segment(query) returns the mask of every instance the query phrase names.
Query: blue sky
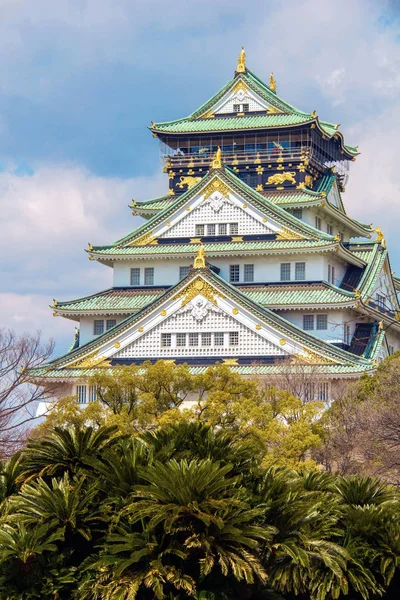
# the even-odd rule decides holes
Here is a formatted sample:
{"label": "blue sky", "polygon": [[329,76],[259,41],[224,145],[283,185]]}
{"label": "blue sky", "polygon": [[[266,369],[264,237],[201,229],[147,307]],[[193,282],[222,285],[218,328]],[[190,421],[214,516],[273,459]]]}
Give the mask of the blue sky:
{"label": "blue sky", "polygon": [[184,116],[201,104],[232,76],[241,44],[245,45],[249,67],[265,80],[274,70],[280,95],[303,110],[317,110],[321,118],[340,124],[348,143],[360,146],[361,156],[353,166],[344,198],[348,212],[359,220],[380,225],[386,234],[394,268],[400,274],[399,222],[400,206],[397,150],[400,133],[400,41],[399,1],[359,0],[251,0],[247,1],[177,0],[172,3],[146,0],[0,0],[0,202],[2,215],[0,304],[1,324],[21,331],[41,329],[45,336],[54,336],[62,352],[73,333],[73,322],[53,318],[48,305],[53,297],[64,300],[103,289],[111,284],[111,269],[88,262],[83,249],[90,243],[108,243],[139,225],[139,219],[131,216],[127,205],[131,198],[146,199],[166,191],[167,181],[161,171],[157,143],[147,129],[151,120],[162,121]]}

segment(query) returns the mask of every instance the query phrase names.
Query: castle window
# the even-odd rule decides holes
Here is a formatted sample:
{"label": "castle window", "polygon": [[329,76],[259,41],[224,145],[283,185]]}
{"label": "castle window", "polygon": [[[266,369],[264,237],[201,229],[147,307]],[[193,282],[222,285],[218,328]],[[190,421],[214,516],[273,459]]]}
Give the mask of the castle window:
{"label": "castle window", "polygon": [[227,235],[227,224],[219,224],[218,227],[218,231],[219,235]]}
{"label": "castle window", "polygon": [[93,329],[94,335],[100,335],[104,333],[104,321],[102,320],[94,320],[94,327]]}
{"label": "castle window", "polygon": [[196,224],[195,227],[195,235],[198,236],[204,236],[205,228],[204,224]]}
{"label": "castle window", "polygon": [[238,346],[239,342],[239,332],[235,331],[237,332],[229,332],[229,345],[232,346]]}
{"label": "castle window", "polygon": [[335,284],[335,268],[334,266],[329,264],[328,267],[328,282],[332,284]]}
{"label": "castle window", "polygon": [[317,330],[327,330],[328,326],[328,316],[325,314],[318,314],[316,318],[316,326]]}
{"label": "castle window", "polygon": [[294,217],[301,220],[303,216],[303,212],[302,208],[295,208],[291,210]]}
{"label": "castle window", "polygon": [[216,225],[214,224],[208,224],[207,227],[207,235],[210,236],[215,236],[216,232]]}
{"label": "castle window", "polygon": [[327,382],[323,382],[318,384],[317,389],[317,397],[314,399],[324,401],[328,401],[329,397],[329,383]]}
{"label": "castle window", "polygon": [[189,346],[194,347],[199,345],[199,334],[197,333],[192,333],[189,333]]}
{"label": "castle window", "polygon": [[229,227],[230,233],[230,235],[237,235],[238,233],[238,223],[230,223]]}
{"label": "castle window", "polygon": [[90,386],[89,387],[89,402],[94,402],[96,399],[97,401],[98,390],[98,386],[96,385],[92,385]]}
{"label": "castle window", "polygon": [[242,112],[248,112],[249,110],[249,105],[250,104],[246,103],[242,105]]}
{"label": "castle window", "polygon": [[303,315],[303,330],[307,331],[314,330],[314,315]]}
{"label": "castle window", "polygon": [[217,346],[223,346],[224,344],[224,333],[222,332],[215,332],[214,335],[214,345]]}
{"label": "castle window", "polygon": [[315,228],[321,230],[322,226],[322,222],[320,217],[315,217]]}
{"label": "castle window", "polygon": [[245,264],[244,267],[244,282],[254,282],[254,264]]}
{"label": "castle window", "polygon": [[107,319],[106,322],[106,330],[108,330],[116,326],[116,319]]}
{"label": "castle window", "polygon": [[170,347],[172,343],[172,337],[170,333],[162,333],[161,336],[161,347]]}
{"label": "castle window", "polygon": [[281,263],[280,268],[280,277],[281,281],[290,281],[291,277],[291,264],[289,263]]}
{"label": "castle window", "polygon": [[376,297],[377,304],[379,309],[384,310],[385,308],[385,298],[383,295],[379,294],[377,294]]}
{"label": "castle window", "polygon": [[344,326],[344,342],[346,345],[350,345],[350,325],[346,324]]}
{"label": "castle window", "polygon": [[180,266],[179,269],[179,276],[180,280],[181,280],[186,277],[189,273],[190,266]]}
{"label": "castle window", "polygon": [[238,265],[230,265],[230,282],[239,282],[240,278],[240,266]]}
{"label": "castle window", "polygon": [[331,224],[327,224],[327,232],[329,235],[333,235],[333,226]]}
{"label": "castle window", "polygon": [[85,385],[77,385],[76,387],[76,391],[79,405],[80,404],[86,404],[87,392],[87,386]]}
{"label": "castle window", "polygon": [[295,264],[295,280],[305,280],[306,278],[306,263],[304,262],[298,262],[296,263]]}
{"label": "castle window", "polygon": [[240,104],[233,104],[233,111],[236,112],[240,112]]}
{"label": "castle window", "polygon": [[211,346],[211,332],[201,333],[201,342],[202,346]]}
{"label": "castle window", "polygon": [[144,271],[144,285],[149,286],[155,285],[154,284],[154,268],[145,268]]}
{"label": "castle window", "polygon": [[186,346],[186,334],[184,333],[177,333],[176,336],[176,343],[177,347],[182,347]]}
{"label": "castle window", "polygon": [[140,285],[140,268],[131,268],[130,272],[131,278],[131,285],[134,286]]}

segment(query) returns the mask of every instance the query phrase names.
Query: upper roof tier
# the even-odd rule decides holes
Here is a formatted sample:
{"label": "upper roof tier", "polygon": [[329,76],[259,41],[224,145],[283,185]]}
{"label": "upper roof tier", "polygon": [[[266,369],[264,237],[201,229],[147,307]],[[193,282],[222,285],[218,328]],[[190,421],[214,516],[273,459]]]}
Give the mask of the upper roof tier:
{"label": "upper roof tier", "polygon": [[188,134],[222,132],[235,132],[248,130],[271,129],[284,129],[289,127],[310,125],[317,129],[325,139],[335,138],[340,141],[345,158],[351,158],[358,154],[358,148],[346,145],[342,133],[338,130],[339,125],[320,120],[315,110],[311,113],[299,110],[281,98],[276,91],[276,83],[272,74],[268,85],[260,79],[242,63],[238,67],[232,79],[212,97],[187,117],[168,122],[156,123],[152,122],[150,129],[153,133],[162,137],[179,134]]}

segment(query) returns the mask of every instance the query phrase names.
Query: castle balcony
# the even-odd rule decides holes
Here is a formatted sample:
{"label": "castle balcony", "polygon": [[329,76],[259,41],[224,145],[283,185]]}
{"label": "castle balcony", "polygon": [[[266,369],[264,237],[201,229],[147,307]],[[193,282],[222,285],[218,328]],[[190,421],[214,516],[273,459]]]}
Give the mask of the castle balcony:
{"label": "castle balcony", "polygon": [[[323,171],[328,167],[334,167],[340,177],[347,178],[349,165],[347,160],[335,160],[321,148],[313,144],[308,146],[287,148],[265,148],[249,147],[245,149],[238,149],[231,147],[222,147],[222,160],[229,167],[245,168],[254,164],[254,171],[260,164],[278,168],[280,163],[291,166],[294,162],[294,166],[311,164]],[[218,147],[211,147],[201,147],[195,150],[179,149],[174,150],[168,148],[169,154],[161,154],[165,172],[174,171],[196,169],[208,170],[210,164]]]}

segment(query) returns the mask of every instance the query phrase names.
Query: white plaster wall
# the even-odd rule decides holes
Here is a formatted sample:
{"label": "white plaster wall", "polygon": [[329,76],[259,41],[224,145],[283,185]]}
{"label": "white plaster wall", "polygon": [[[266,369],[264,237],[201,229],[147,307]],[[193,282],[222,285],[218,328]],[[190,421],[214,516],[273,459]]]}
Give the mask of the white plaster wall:
{"label": "white plaster wall", "polygon": [[127,318],[127,315],[108,315],[110,316],[86,317],[82,317],[80,321],[80,328],[79,326],[80,334],[80,346],[96,337],[93,332],[94,330],[94,320],[101,319],[106,320],[107,318],[112,319],[116,319],[117,324],[123,319]]}
{"label": "white plaster wall", "polygon": [[[223,258],[208,258],[211,264],[220,268],[220,276],[229,282],[229,266],[235,264],[240,264],[240,281],[243,282],[244,264],[254,264],[254,282],[280,282],[280,263],[291,262],[291,281],[295,281],[295,262],[306,262],[306,280],[313,281],[327,280],[327,262],[322,254],[295,254],[297,255],[260,256],[239,257],[235,256]],[[124,261],[114,263],[114,287],[125,287],[130,285],[130,268],[141,268],[141,283],[143,286],[144,276],[144,267],[154,267],[154,286],[167,285],[173,285],[179,282],[179,266],[191,266],[194,262],[189,259],[164,258],[158,260]],[[338,264],[337,271],[340,277]],[[344,268],[340,273],[344,272]]]}
{"label": "white plaster wall", "polygon": [[307,332],[322,340],[332,343],[344,343],[344,327],[347,323],[350,327],[350,342],[353,335],[357,321],[361,323],[364,319],[359,315],[350,309],[345,310],[316,310],[274,311],[301,329],[303,329],[303,314],[314,315],[314,325],[316,328],[316,314],[328,314],[328,330],[320,330],[314,329]]}
{"label": "white plaster wall", "polygon": [[323,275],[321,279],[328,281],[328,266],[329,264],[335,267],[335,278],[334,285],[339,287],[342,281],[348,266],[336,258],[334,254],[330,255],[325,255],[324,260]]}

